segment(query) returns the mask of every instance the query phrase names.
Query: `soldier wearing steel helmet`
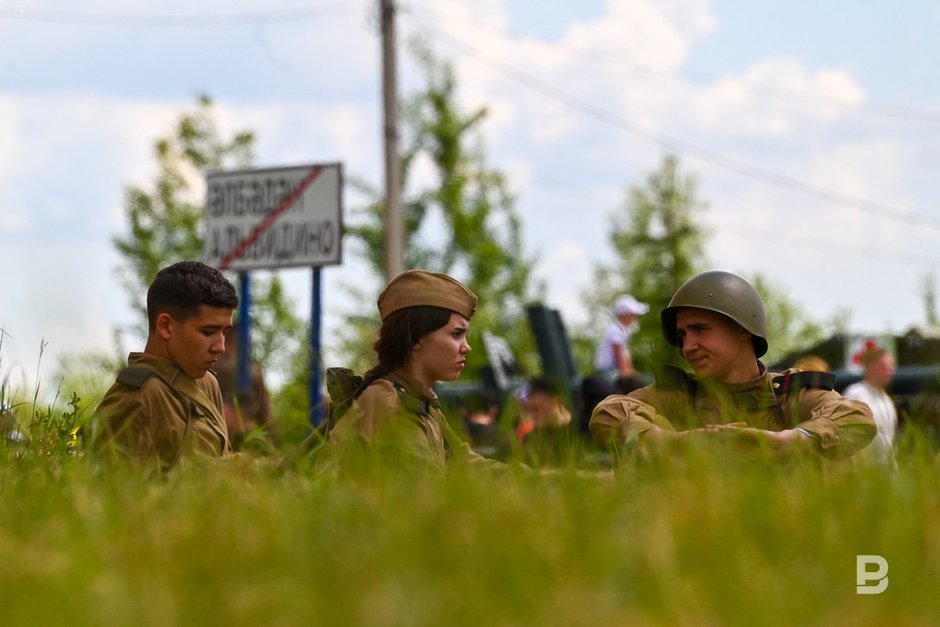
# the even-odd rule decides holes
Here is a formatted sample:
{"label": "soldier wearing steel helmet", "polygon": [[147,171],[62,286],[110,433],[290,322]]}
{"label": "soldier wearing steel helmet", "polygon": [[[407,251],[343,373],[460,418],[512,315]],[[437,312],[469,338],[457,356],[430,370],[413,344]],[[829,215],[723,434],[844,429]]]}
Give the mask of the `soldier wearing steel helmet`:
{"label": "soldier wearing steel helmet", "polygon": [[590,431],[600,442],[644,446],[657,442],[680,442],[692,437],[732,440],[780,454],[796,451],[814,451],[826,458],[847,458],[871,442],[876,432],[870,409],[864,404],[844,398],[832,389],[834,374],[791,370],[773,374],[758,360],[768,349],[766,318],[762,300],[753,287],[741,277],[727,272],[711,271],[697,275],[680,287],[660,316],[665,339],[678,350],[693,372],[667,367],[656,373],[656,382],[630,394],[610,396],[599,404],[591,416]]}

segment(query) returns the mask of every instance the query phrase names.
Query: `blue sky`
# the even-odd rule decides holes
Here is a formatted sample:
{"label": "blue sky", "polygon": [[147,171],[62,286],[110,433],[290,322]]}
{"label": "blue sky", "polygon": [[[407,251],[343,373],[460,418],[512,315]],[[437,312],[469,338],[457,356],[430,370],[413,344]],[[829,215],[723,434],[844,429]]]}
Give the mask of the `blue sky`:
{"label": "blue sky", "polygon": [[[701,218],[711,231],[707,252],[712,267],[765,276],[820,322],[848,309],[855,332],[898,332],[925,321],[921,284],[940,259],[937,173],[940,161],[940,2],[668,1],[413,0],[401,3],[400,48],[411,33],[423,32],[439,55],[455,64],[465,108],[489,107],[485,136],[488,161],[508,175],[525,227],[525,247],[539,258],[537,274],[549,284],[549,301],[573,324],[588,318],[579,297],[590,285],[593,265],[611,259],[606,237],[610,217],[624,201],[626,187],[643,182],[668,147],[677,150],[709,207]],[[41,339],[49,343],[43,361],[51,368],[61,354],[107,347],[113,328],[131,321],[111,239],[125,230],[121,197],[128,184],[147,185],[155,170],[151,144],[202,91],[214,97],[223,129],[256,131],[258,166],[342,161],[347,174],[382,184],[378,39],[373,1],[144,0],[130,4],[109,0],[0,2],[0,266],[3,278],[0,324],[5,330],[0,374],[16,369],[34,373]],[[347,252],[346,264],[325,269],[326,343],[347,310],[340,284],[363,282],[362,266]],[[301,315],[309,310],[309,270],[285,272]],[[415,70],[404,50],[401,55],[402,94],[415,84]]]}

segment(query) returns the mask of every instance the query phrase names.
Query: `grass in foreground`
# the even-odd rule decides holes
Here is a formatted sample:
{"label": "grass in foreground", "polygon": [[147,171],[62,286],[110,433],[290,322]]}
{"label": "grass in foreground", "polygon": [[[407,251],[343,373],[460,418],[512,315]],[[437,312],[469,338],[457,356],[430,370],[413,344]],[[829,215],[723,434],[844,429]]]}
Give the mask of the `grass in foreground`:
{"label": "grass in foreground", "polygon": [[[101,467],[80,456],[21,455],[0,446],[0,610],[5,625],[102,624],[167,625],[263,624],[268,625],[720,625],[789,624],[832,625],[939,624],[940,606],[935,594],[940,580],[940,482],[932,454],[923,449],[913,451],[895,472],[847,466],[739,462],[707,451],[657,466],[626,462],[607,476],[567,470],[545,475],[481,474],[456,468],[444,475],[416,476],[373,467],[334,477],[304,466],[279,476],[260,468],[190,469],[162,480]],[[881,595],[856,595],[856,554],[878,554],[889,560],[889,588]]]}

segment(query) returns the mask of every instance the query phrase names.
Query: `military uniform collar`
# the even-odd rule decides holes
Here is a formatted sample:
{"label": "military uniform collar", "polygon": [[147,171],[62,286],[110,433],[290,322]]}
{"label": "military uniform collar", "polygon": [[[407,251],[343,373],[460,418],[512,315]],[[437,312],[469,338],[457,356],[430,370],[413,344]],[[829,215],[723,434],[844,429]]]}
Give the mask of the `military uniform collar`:
{"label": "military uniform collar", "polygon": [[668,389],[681,389],[693,395],[698,388],[720,389],[733,394],[740,392],[750,392],[769,387],[772,376],[762,362],[758,361],[759,375],[753,379],[740,383],[726,383],[697,377],[692,373],[674,366],[666,366],[659,369],[656,373],[656,381],[659,386]]}
{"label": "military uniform collar", "polygon": [[699,380],[699,385],[706,390],[710,390],[718,397],[724,397],[730,399],[733,406],[750,410],[756,410],[774,407],[777,403],[772,385],[772,375],[762,363],[758,362],[760,374],[756,377],[748,381],[739,383],[726,383],[703,380]]}
{"label": "military uniform collar", "polygon": [[[153,370],[162,376],[168,385],[189,397],[214,415],[219,415],[221,420],[220,409],[215,404],[200,384],[201,379],[197,381],[177,367],[175,363],[164,357],[146,353],[137,353],[131,352],[128,358],[128,365],[133,366],[142,366]],[[211,376],[207,373],[206,377]]]}
{"label": "military uniform collar", "polygon": [[[719,385],[728,391],[733,394],[741,392],[752,392],[764,388],[770,389],[769,384],[768,370],[762,362],[758,361],[759,375],[751,380],[739,383],[721,383],[711,382],[706,385]],[[699,379],[700,383],[704,380]]]}
{"label": "military uniform collar", "polygon": [[738,408],[759,409],[775,406],[776,401],[772,385],[773,375],[767,371],[766,366],[758,360],[759,375],[752,380],[740,383],[725,383],[696,377],[691,373],[679,368],[665,368],[657,374],[657,385],[664,389],[679,390],[691,397],[712,398],[716,399],[723,398]]}
{"label": "military uniform collar", "polygon": [[172,384],[180,377],[184,377],[193,381],[187,374],[177,367],[175,363],[164,357],[149,353],[135,352],[131,352],[128,357],[128,365],[133,366],[143,366],[148,368],[157,372]]}
{"label": "military uniform collar", "polygon": [[422,383],[415,378],[405,373],[403,369],[398,369],[386,375],[388,379],[405,390],[409,394],[430,405],[436,404],[437,396],[433,390]]}

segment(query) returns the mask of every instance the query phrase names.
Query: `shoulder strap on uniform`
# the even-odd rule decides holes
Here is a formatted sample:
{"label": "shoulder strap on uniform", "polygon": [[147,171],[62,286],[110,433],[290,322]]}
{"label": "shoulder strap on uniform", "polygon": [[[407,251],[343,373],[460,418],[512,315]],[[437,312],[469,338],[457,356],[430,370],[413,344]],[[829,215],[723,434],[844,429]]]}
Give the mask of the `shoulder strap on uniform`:
{"label": "shoulder strap on uniform", "polygon": [[145,366],[136,365],[125,367],[117,376],[116,381],[123,384],[137,389],[141,388],[150,376],[156,376],[169,385],[165,378],[157,371]]}
{"label": "shoulder strap on uniform", "polygon": [[698,383],[694,376],[679,367],[668,365],[663,365],[655,369],[655,378],[656,384],[659,389],[681,391],[691,396],[695,395],[698,387]]}
{"label": "shoulder strap on uniform", "polygon": [[329,430],[349,409],[357,396],[363,382],[363,378],[347,368],[333,367],[326,370],[326,385],[328,394],[330,398],[330,407],[328,412],[326,429]]}
{"label": "shoulder strap on uniform", "polygon": [[404,408],[414,414],[425,417],[430,415],[430,403],[427,402],[409,393],[397,382],[391,381],[397,392],[401,403]]}
{"label": "shoulder strap on uniform", "polygon": [[326,416],[320,423],[304,440],[284,457],[278,464],[279,469],[287,468],[304,456],[315,455],[327,445],[329,435],[335,425],[348,411],[357,397],[362,387],[363,378],[355,374],[351,369],[343,367],[332,367],[326,369],[326,386],[328,395],[330,399],[329,408]]}
{"label": "shoulder strap on uniform", "polygon": [[192,423],[193,401],[174,387],[160,372],[142,365],[126,366],[117,376],[116,381],[139,390],[151,376],[155,376],[163,382],[181,402],[186,410],[185,427],[180,443],[170,464],[170,468],[175,468],[181,459],[183,450],[191,431]]}
{"label": "shoulder strap on uniform", "polygon": [[772,379],[774,394],[779,396],[787,393],[795,389],[812,389],[833,390],[836,378],[835,374],[819,371],[806,371],[788,370],[776,376]]}

